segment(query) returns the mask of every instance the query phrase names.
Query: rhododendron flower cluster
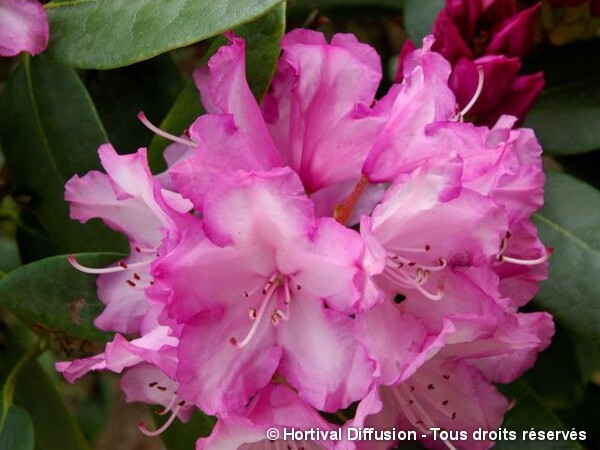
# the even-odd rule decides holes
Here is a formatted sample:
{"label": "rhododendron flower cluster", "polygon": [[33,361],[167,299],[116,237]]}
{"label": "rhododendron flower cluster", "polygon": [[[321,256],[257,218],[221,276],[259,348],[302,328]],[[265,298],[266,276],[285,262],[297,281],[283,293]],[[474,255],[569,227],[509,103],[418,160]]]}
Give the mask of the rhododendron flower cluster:
{"label": "rhododendron flower cluster", "polygon": [[[532,48],[534,41],[535,26],[541,4],[540,2],[519,12],[516,0],[447,0],[445,6],[439,13],[435,21],[432,32],[436,40],[433,49],[441,54],[451,63],[453,68],[449,83],[460,106],[464,107],[473,97],[478,85],[478,69],[483,71],[486,82],[477,102],[470,111],[471,119],[477,123],[493,126],[502,114],[510,114],[522,120],[530,110],[545,84],[542,72],[525,75],[520,74],[521,60]],[[400,55],[400,64],[402,67],[404,56],[415,47],[410,41],[406,41]],[[397,77],[402,78],[401,67]]]}
{"label": "rhododendron flower cluster", "polygon": [[[381,98],[374,98],[381,78],[381,63],[375,51],[351,35],[335,35],[329,44],[321,33],[296,29],[284,37],[277,71],[268,94],[257,104],[245,79],[245,41],[230,34],[228,42],[194,75],[206,113],[197,119],[183,136],[171,136],[155,128],[142,113],[139,118],[155,131],[175,141],[165,154],[169,167],[165,173],[153,175],[148,167],[145,148],[132,155],[119,155],[108,143],[98,150],[106,173],[94,172],[70,180],[65,187],[73,218],[83,222],[96,217],[129,238],[131,253],[108,268],[91,269],[70,258],[75,269],[98,274],[98,295],[106,307],[95,323],[101,329],[119,332],[102,354],[56,365],[70,382],[94,369],[124,373],[121,384],[129,400],[163,405],[169,418],[157,431],[141,424],[142,432],[156,436],[175,420],[186,421],[196,408],[219,419],[210,437],[198,439],[197,449],[265,448],[267,428],[338,430],[364,426],[418,431],[427,447],[482,449],[493,445],[488,441],[433,440],[431,428],[450,430],[497,429],[510,405],[494,384],[511,382],[532,366],[539,352],[547,347],[555,328],[547,312],[520,313],[546,275],[549,252],[539,240],[530,215],[542,206],[544,176],[541,170],[541,150],[531,130],[515,128],[515,117],[503,116],[490,128],[461,122],[476,97],[462,111],[449,85],[451,64],[434,50],[431,36],[404,60],[402,81]],[[345,439],[293,442],[303,448],[389,448],[394,442],[351,441]]]}

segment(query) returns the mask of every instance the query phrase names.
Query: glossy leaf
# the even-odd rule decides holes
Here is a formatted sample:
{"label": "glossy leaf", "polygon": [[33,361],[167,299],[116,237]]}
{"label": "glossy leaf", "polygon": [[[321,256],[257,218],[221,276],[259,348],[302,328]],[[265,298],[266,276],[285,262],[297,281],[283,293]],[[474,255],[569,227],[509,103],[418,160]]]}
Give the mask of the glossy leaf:
{"label": "glossy leaf", "polygon": [[574,337],[558,325],[550,347],[539,355],[536,365],[524,375],[524,379],[544,401],[551,409],[566,408],[574,407],[582,400],[585,388],[584,379],[577,356]]}
{"label": "glossy leaf", "polygon": [[96,250],[117,250],[125,248],[123,239],[97,221],[84,225],[70,219],[68,205],[64,200],[64,183],[76,173],[81,174],[100,167],[97,152],[98,146],[108,140],[85,88],[74,70],[41,57],[26,61],[7,83],[0,99],[0,139],[14,186],[20,194],[28,199],[28,209],[52,240],[63,253]]}
{"label": "glossy leaf", "polygon": [[527,118],[525,125],[534,128],[545,152],[555,155],[572,155],[592,151],[600,148],[600,59],[591,56],[600,53],[600,39],[595,39],[588,42],[573,43],[562,47],[542,46],[536,51],[528,63],[527,71],[543,70],[547,85]]}
{"label": "glossy leaf", "polygon": [[577,440],[566,440],[562,439],[546,440],[533,439],[529,437],[523,438],[523,432],[532,430],[539,431],[570,431],[548,407],[538,395],[525,383],[520,380],[508,386],[503,386],[501,390],[510,398],[515,401],[515,406],[507,413],[502,427],[516,433],[516,440],[499,440],[494,447],[495,450],[540,450],[538,449],[582,450],[583,448]]}
{"label": "glossy leaf", "polygon": [[266,12],[282,0],[172,0],[168,2],[140,0],[71,0],[51,3],[47,6],[51,32],[50,45],[47,52],[51,57],[75,67],[104,69],[124,66],[147,59],[173,49],[186,46],[218,34],[252,20]]}
{"label": "glossy leaf", "polygon": [[408,36],[417,47],[420,47],[421,41],[426,35],[430,34],[436,17],[439,11],[444,7],[445,0],[404,0],[404,18],[405,26]]}
{"label": "glossy leaf", "polygon": [[547,180],[545,207],[533,216],[541,238],[546,246],[554,247],[554,253],[551,259],[549,279],[542,283],[537,302],[572,329],[600,337],[600,287],[594,274],[600,273],[600,202],[600,191],[568,175],[559,173],[550,173]]}
{"label": "glossy leaf", "polygon": [[596,75],[577,82],[558,87],[546,89],[540,97],[527,118],[526,125],[534,129],[543,147],[545,152],[557,155],[563,155],[576,154],[600,149],[600,76]]}
{"label": "glossy leaf", "polygon": [[[84,339],[105,341],[112,336],[95,328],[92,321],[102,312],[103,306],[97,299],[95,277],[78,271],[69,264],[66,256],[58,256],[38,261],[16,269],[0,280],[0,306],[10,310],[45,329],[62,332]],[[76,255],[77,260],[83,264],[92,267],[103,267],[119,258],[119,254],[97,253]]]}
{"label": "glossy leaf", "polygon": [[21,450],[34,450],[34,432],[33,423],[29,415],[22,409],[14,405],[10,405],[5,418],[0,426],[0,449]]}
{"label": "glossy leaf", "polygon": [[[280,51],[279,43],[285,30],[285,4],[283,3],[273,9],[267,14],[252,22],[234,29],[236,34],[246,39],[246,54],[247,76],[249,84],[256,98],[260,100],[267,90],[276,68],[277,61]],[[161,124],[162,129],[176,135],[180,134],[203,112],[199,94],[193,82],[189,80],[184,87],[167,115]],[[149,146],[149,158],[151,167],[155,170],[161,170],[165,168],[161,153],[170,141],[156,135]],[[209,58],[227,41],[220,36],[212,44],[201,61],[200,66],[206,64]]]}

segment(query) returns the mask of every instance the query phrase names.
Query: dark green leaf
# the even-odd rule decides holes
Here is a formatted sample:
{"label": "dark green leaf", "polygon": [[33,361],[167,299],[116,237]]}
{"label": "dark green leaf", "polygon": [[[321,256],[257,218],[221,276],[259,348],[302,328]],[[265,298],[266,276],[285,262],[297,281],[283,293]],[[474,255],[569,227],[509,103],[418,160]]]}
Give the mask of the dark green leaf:
{"label": "dark green leaf", "polygon": [[111,142],[120,153],[135,152],[138,148],[147,146],[153,135],[137,118],[137,113],[143,110],[151,121],[160,122],[164,117],[175,100],[183,85],[182,79],[176,66],[168,55],[162,55],[156,58],[123,68],[109,71],[89,71],[86,76],[86,84],[109,136]]}
{"label": "dark green leaf", "polygon": [[0,449],[11,450],[34,450],[34,432],[33,423],[29,415],[22,409],[14,405],[10,405],[5,418],[0,428]]}
{"label": "dark green leaf", "polygon": [[539,98],[527,119],[525,125],[534,129],[543,147],[545,152],[558,155],[576,154],[591,151],[600,148],[600,76],[596,75],[574,83],[546,90]]}
{"label": "dark green leaf", "polygon": [[535,366],[525,374],[523,379],[529,384],[551,409],[566,408],[573,407],[582,400],[585,388],[584,377],[580,369],[573,338],[566,330],[559,326],[553,337],[551,347],[541,353]]}
{"label": "dark green leaf", "polygon": [[68,205],[64,200],[64,183],[76,173],[82,174],[91,169],[99,168],[97,147],[108,140],[85,88],[74,71],[69,68],[40,57],[31,60],[27,59],[6,85],[0,101],[0,139],[15,188],[30,199],[29,206],[33,215],[50,237],[64,253],[79,251],[104,250],[121,250],[125,241],[100,223],[94,222],[84,226],[70,219]]}
{"label": "dark green leaf", "polygon": [[[91,450],[76,424],[73,417],[67,409],[56,389],[44,371],[36,361],[29,361],[23,368],[17,380],[15,395],[15,404],[27,412],[33,422],[36,450]],[[0,374],[6,375],[17,363],[23,356],[24,350],[12,333],[5,329],[2,338],[3,345],[0,349]]]}
{"label": "dark green leaf", "polygon": [[51,38],[47,53],[52,57],[75,67],[104,69],[124,66],[147,59],[170,50],[186,46],[218,34],[247,22],[261,15],[282,0],[173,0],[169,1],[127,0],[71,0],[51,3],[46,6],[50,22]]}
{"label": "dark green leaf", "polygon": [[[160,435],[167,450],[194,450],[196,441],[202,437],[209,436],[216,421],[214,417],[204,415],[201,411],[196,411],[187,423],[183,423],[177,420],[164,432]],[[153,417],[157,425],[162,424],[165,420],[164,416],[161,417],[154,412]]]}
{"label": "dark green leaf", "polygon": [[[283,3],[273,9],[267,14],[254,21],[235,29],[236,34],[246,39],[246,65],[248,82],[256,98],[260,100],[267,90],[275,70],[280,51],[279,42],[285,30],[285,4]],[[176,135],[180,134],[203,112],[198,91],[192,81],[188,81],[166,117],[161,124],[162,129]],[[149,156],[150,166],[155,170],[160,170],[165,168],[161,153],[170,141],[156,135],[149,146]],[[203,58],[200,65],[204,65],[213,54],[227,41],[219,36],[213,43]]]}
{"label": "dark green leaf", "polygon": [[527,63],[528,71],[543,70],[547,85],[525,122],[526,126],[533,127],[546,152],[557,155],[570,155],[592,151],[600,148],[600,58],[589,57],[600,53],[600,38],[584,43],[579,42],[562,47],[556,47],[548,45],[539,47]]}
{"label": "dark green leaf", "polygon": [[549,279],[542,283],[540,291],[537,302],[572,329],[598,337],[600,333],[600,285],[594,275],[600,273],[600,202],[600,192],[592,187],[568,175],[557,173],[550,173],[547,181],[545,207],[533,216],[541,238],[545,245],[555,248],[555,252],[550,261],[550,270]]}
{"label": "dark green leaf", "polygon": [[404,16],[405,26],[408,36],[415,45],[419,46],[423,37],[431,33],[434,22],[439,12],[445,4],[445,0],[404,0]]}
{"label": "dark green leaf", "polygon": [[[10,310],[25,318],[51,330],[56,330],[85,339],[105,341],[111,338],[110,334],[98,330],[93,324],[94,318],[98,316],[104,307],[97,299],[95,277],[78,271],[69,264],[66,256],[57,256],[32,263],[15,270],[0,280],[0,306]],[[120,255],[105,253],[75,255],[79,262],[90,267],[102,267],[118,259]]]}
{"label": "dark green leaf", "polygon": [[515,432],[517,440],[503,440],[497,441],[494,450],[530,450],[549,449],[572,450],[583,450],[578,441],[558,439],[560,440],[534,440],[529,437],[523,439],[523,431],[528,431],[532,429],[536,431],[570,431],[565,426],[552,412],[538,395],[525,383],[520,380],[510,385],[502,387],[502,391],[510,398],[515,400],[517,404],[507,413],[502,427]]}

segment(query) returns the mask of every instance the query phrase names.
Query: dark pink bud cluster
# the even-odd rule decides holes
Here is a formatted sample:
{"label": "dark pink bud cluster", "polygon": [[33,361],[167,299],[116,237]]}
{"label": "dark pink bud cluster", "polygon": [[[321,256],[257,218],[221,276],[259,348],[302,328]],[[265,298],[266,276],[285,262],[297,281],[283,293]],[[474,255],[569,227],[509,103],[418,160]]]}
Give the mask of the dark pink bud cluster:
{"label": "dark pink bud cluster", "polygon": [[[469,119],[479,124],[493,125],[502,114],[509,114],[524,119],[544,85],[542,72],[525,75],[520,74],[521,60],[530,50],[533,44],[535,25],[540,7],[540,3],[518,12],[515,0],[495,0],[491,1],[475,0],[461,1],[447,0],[445,7],[437,16],[432,32],[435,38],[433,49],[443,55],[451,64],[453,69],[449,81],[449,85],[455,94],[460,107],[464,108],[473,97],[477,89],[479,67],[483,70],[484,85],[476,105],[470,110]],[[401,77],[404,57],[415,46],[408,40],[400,54],[400,64],[397,77]]]}

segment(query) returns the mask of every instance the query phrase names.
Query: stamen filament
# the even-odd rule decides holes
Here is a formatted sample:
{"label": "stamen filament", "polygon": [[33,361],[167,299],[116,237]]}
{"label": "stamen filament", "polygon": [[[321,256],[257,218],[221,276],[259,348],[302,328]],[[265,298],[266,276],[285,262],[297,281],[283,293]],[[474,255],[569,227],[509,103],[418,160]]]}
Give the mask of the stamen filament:
{"label": "stamen filament", "polygon": [[[413,403],[420,412],[428,427],[431,428],[436,428],[436,425],[431,418],[427,413],[427,412],[416,398],[410,391],[406,390],[407,394],[414,403]],[[449,440],[445,439],[443,441],[450,450],[457,450]]]}
{"label": "stamen filament", "polygon": [[230,343],[237,348],[245,348],[252,339],[256,332],[258,328],[270,301],[272,298],[278,287],[278,283],[272,282],[259,309],[249,331],[242,341],[238,342],[238,340],[234,337],[230,338]]}
{"label": "stamen filament", "polygon": [[138,427],[141,432],[147,436],[154,437],[159,435],[169,428],[169,427],[173,422],[177,416],[182,406],[183,405],[179,404],[173,409],[171,416],[169,418],[161,427],[154,431],[148,430],[144,423],[139,423]]}
{"label": "stamen filament", "polygon": [[161,411],[160,411],[156,414],[163,415],[164,415],[171,411],[178,401],[179,400],[177,396],[173,396],[173,397],[167,407],[166,407]]}
{"label": "stamen filament", "polygon": [[500,255],[498,257],[499,262],[506,262],[518,265],[531,266],[537,265],[545,262],[549,260],[552,254],[552,251],[547,251],[544,255],[539,258],[532,260],[526,260]]}
{"label": "stamen filament", "polygon": [[461,118],[465,116],[475,104],[479,97],[482,91],[484,82],[484,71],[482,66],[477,66],[478,74],[478,84],[475,92],[473,96],[469,102],[460,112],[460,116]]}
{"label": "stamen filament", "polygon": [[120,272],[128,270],[135,268],[148,266],[151,261],[146,261],[137,263],[129,264],[125,264],[122,260],[119,266],[103,268],[91,268],[84,266],[77,262],[74,255],[69,255],[68,258],[69,263],[76,269],[82,272],[92,274],[106,274]]}
{"label": "stamen filament", "polygon": [[147,118],[143,112],[139,112],[137,117],[145,126],[156,134],[174,142],[180,143],[187,146],[194,148],[198,147],[198,143],[191,140],[184,139],[180,137],[171,134],[162,130],[151,123]]}

